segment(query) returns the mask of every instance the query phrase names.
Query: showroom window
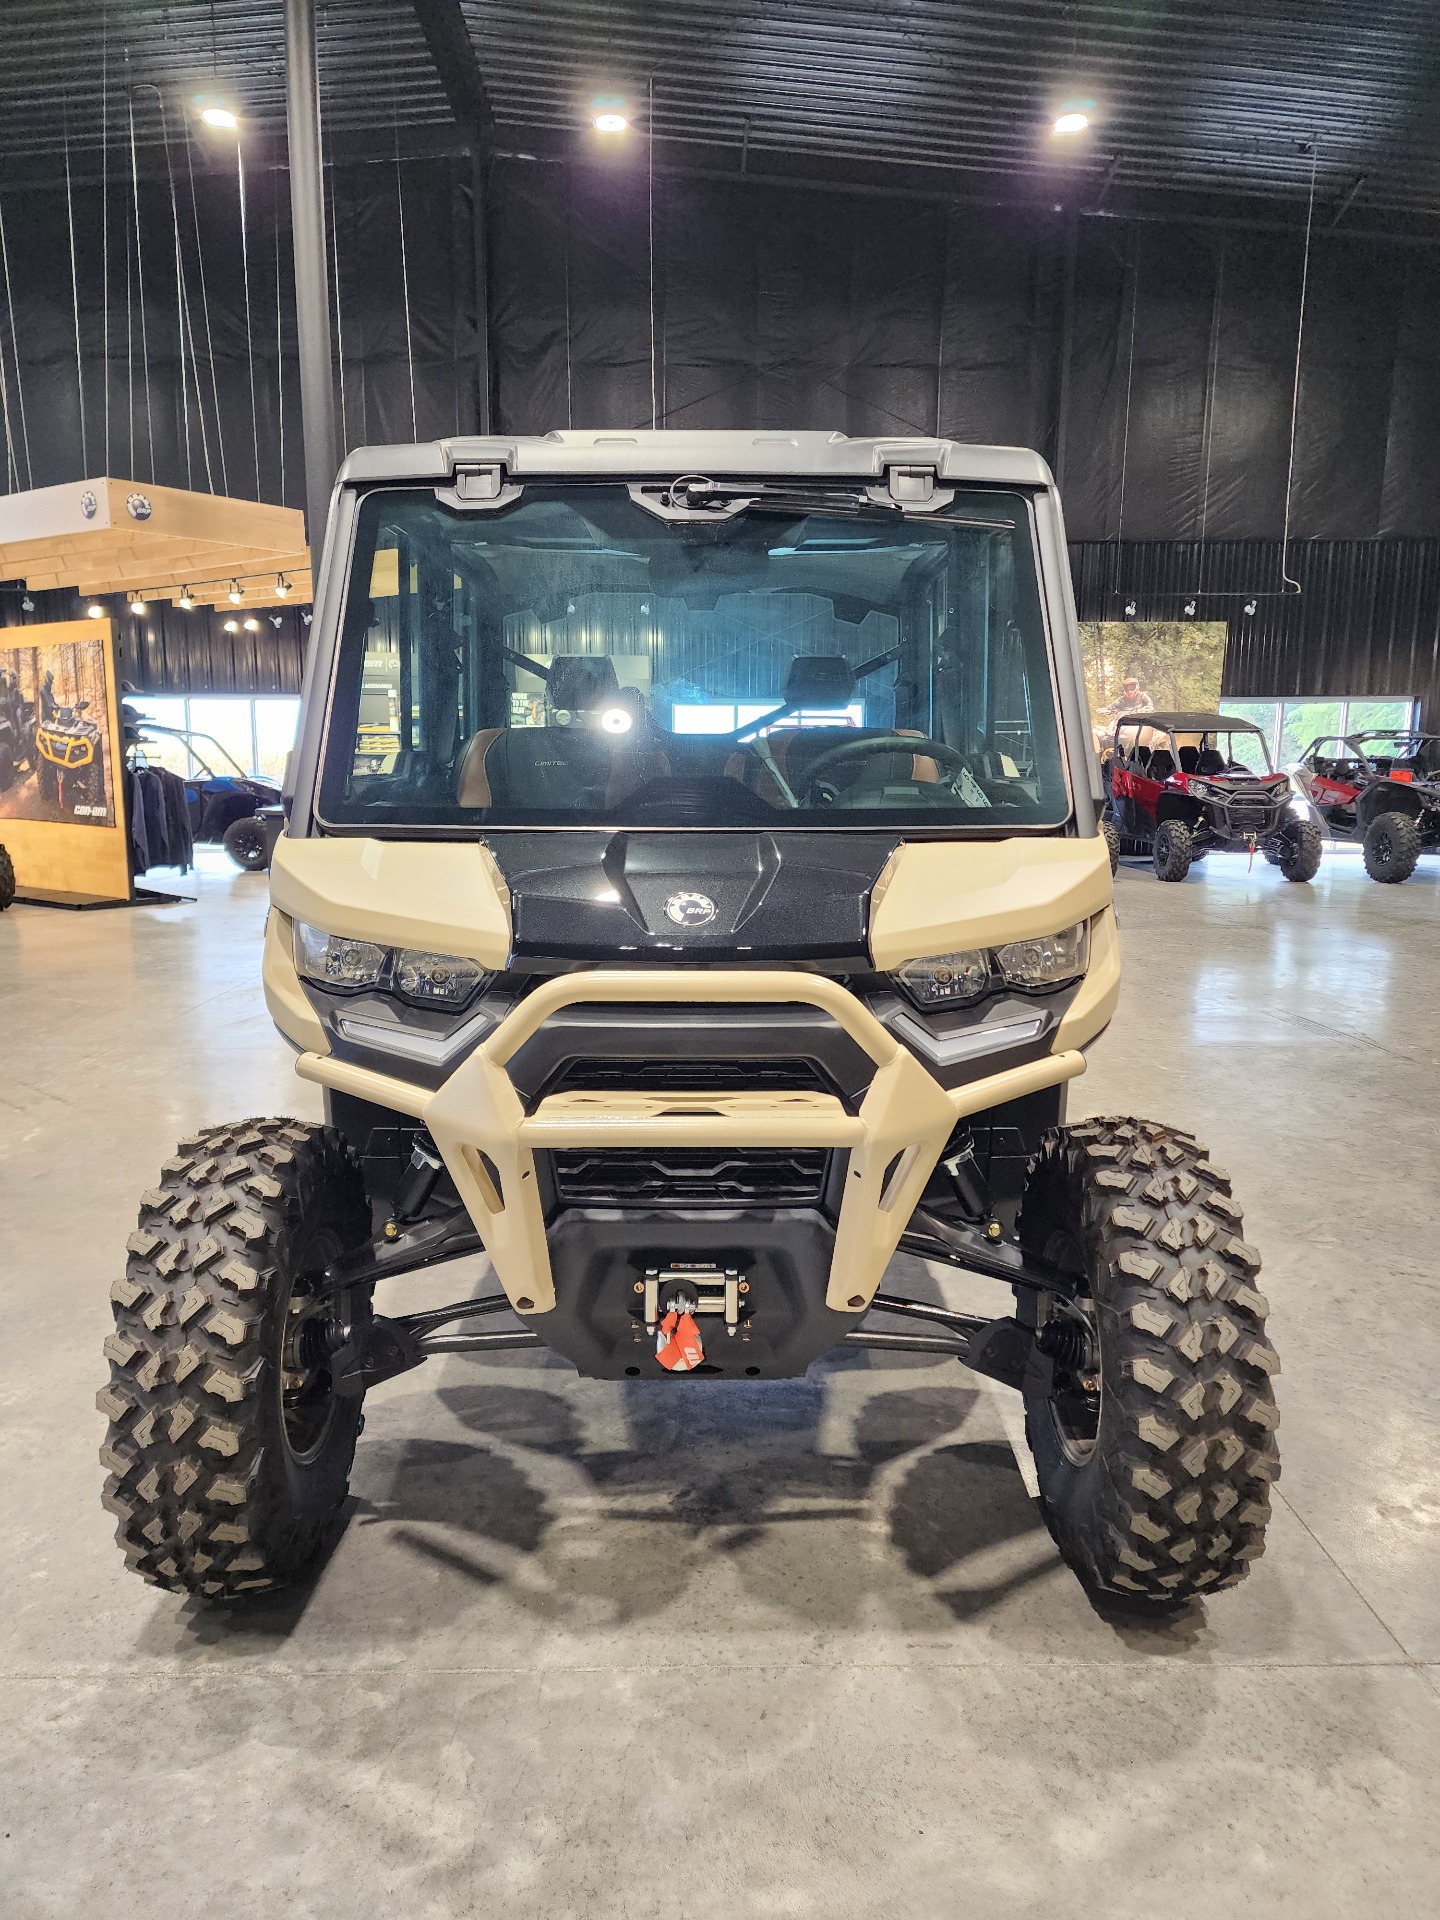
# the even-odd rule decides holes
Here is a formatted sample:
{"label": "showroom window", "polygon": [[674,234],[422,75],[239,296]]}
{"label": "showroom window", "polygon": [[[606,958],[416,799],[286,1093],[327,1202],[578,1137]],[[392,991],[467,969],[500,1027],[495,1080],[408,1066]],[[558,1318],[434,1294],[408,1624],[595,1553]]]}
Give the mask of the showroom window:
{"label": "showroom window", "polygon": [[216,695],[166,696],[126,695],[127,703],[157,725],[193,734],[193,747],[204,766],[198,766],[181,741],[160,737],[146,743],[146,759],[182,775],[202,772],[206,766],[216,774],[233,772],[230,760],[246,774],[254,773],[278,784],[283,778],[287,758],[295,743],[301,703],[297,696],[254,696]]}
{"label": "showroom window", "polygon": [[1412,726],[1416,706],[1412,698],[1356,698],[1306,698],[1278,701],[1221,698],[1221,711],[1253,721],[1265,734],[1277,767],[1288,768],[1298,762],[1311,742],[1320,737],[1343,736],[1377,729],[1396,730]]}

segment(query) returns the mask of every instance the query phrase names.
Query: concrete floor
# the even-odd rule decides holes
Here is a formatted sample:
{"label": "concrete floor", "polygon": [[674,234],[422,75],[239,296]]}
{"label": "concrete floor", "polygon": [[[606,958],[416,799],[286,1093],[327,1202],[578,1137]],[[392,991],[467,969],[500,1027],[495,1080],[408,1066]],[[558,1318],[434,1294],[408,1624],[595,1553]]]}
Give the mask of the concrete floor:
{"label": "concrete floor", "polygon": [[319,1113],[267,1023],[256,978],[264,880],[208,871],[198,904],[81,916],[17,907],[0,921],[0,1303],[0,1915],[247,1917],[251,1915],[840,1916],[1423,1915],[1440,1912],[1440,1414],[1436,1230],[1440,1112],[1440,862],[1387,890],[1342,856],[1309,888],[1221,859],[1178,888],[1126,869],[1118,881],[1128,981],[1122,1012],[1072,1101],[1072,1112],[1140,1110],[1192,1127],[1233,1172],[1265,1265],[1280,1353],[1284,1473],[1268,1553],[1247,1585],[1160,1628],[1100,1614],[1057,1561],[1019,1469],[1014,1401],[951,1365],[859,1354],[776,1386],[587,1384],[547,1357],[446,1358],[373,1394],[344,1538],[308,1588],[243,1615],[199,1610],[126,1574],[99,1503],[100,1345],[134,1203],[178,1133],[250,1111]]}

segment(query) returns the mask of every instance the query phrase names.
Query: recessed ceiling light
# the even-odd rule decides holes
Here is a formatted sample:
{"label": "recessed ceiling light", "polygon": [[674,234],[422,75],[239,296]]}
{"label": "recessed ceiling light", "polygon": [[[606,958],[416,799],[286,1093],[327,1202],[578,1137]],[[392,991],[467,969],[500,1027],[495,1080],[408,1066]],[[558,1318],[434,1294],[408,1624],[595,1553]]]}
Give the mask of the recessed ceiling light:
{"label": "recessed ceiling light", "polygon": [[203,108],[200,116],[203,123],[211,128],[228,131],[238,130],[238,116],[230,109],[217,105],[211,105]]}
{"label": "recessed ceiling light", "polygon": [[1075,136],[1086,132],[1090,125],[1089,114],[1078,109],[1071,109],[1063,112],[1056,117],[1052,126],[1052,132],[1059,136]]}
{"label": "recessed ceiling light", "polygon": [[625,132],[629,126],[628,117],[623,113],[611,109],[595,113],[593,124],[595,130],[603,134],[617,134]]}

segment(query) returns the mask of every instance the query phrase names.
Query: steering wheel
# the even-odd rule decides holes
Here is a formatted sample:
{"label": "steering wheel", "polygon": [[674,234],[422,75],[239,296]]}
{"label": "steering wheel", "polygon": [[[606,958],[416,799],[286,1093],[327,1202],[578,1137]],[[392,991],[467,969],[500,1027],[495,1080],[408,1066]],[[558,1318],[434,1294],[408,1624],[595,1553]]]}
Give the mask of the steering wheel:
{"label": "steering wheel", "polygon": [[896,735],[874,736],[840,744],[820,755],[805,773],[803,800],[811,804],[822,786],[818,797],[821,805],[832,805],[838,792],[833,783],[825,783],[825,773],[867,758],[892,755],[896,752],[929,758],[952,774],[951,786],[967,766],[966,756],[955,749],[921,735]]}

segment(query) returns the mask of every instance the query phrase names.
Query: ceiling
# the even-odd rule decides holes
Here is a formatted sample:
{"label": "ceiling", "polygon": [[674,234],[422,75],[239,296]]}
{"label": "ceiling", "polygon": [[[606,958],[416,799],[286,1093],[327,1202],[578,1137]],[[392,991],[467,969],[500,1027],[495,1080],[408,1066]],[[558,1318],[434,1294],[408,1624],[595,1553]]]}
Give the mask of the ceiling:
{"label": "ceiling", "polygon": [[[1303,220],[1314,166],[1317,219],[1369,230],[1432,232],[1440,216],[1440,43],[1433,0],[1109,0],[427,0],[429,12],[459,9],[493,113],[492,147],[542,160],[593,153],[588,108],[597,94],[624,98],[637,126],[628,139],[632,158],[653,128],[656,167],[852,182],[875,188],[1070,204],[1093,210],[1198,208]],[[56,158],[67,135],[75,153],[100,144],[103,122],[112,141],[154,140],[208,91],[238,101],[253,138],[279,140],[284,130],[283,0],[7,0],[0,64],[0,155]],[[455,145],[456,121],[410,0],[318,0],[322,109],[337,152]],[[1077,98],[1093,102],[1091,131],[1072,143],[1047,131],[1060,105]]]}

